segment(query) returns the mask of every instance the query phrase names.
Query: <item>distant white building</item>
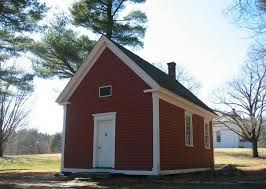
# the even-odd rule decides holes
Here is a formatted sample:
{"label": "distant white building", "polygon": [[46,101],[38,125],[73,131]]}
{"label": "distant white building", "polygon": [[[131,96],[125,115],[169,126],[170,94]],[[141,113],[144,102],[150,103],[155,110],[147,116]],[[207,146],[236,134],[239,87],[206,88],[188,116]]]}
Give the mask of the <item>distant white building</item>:
{"label": "distant white building", "polygon": [[215,148],[251,148],[252,146],[252,144],[241,137],[228,128],[220,124],[215,124],[213,127],[213,144]]}

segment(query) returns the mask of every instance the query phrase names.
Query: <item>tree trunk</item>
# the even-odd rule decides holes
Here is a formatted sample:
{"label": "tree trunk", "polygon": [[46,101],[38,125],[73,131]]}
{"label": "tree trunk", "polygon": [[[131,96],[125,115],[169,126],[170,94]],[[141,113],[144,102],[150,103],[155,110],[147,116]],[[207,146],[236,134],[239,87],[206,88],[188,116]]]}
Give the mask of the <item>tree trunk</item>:
{"label": "tree trunk", "polygon": [[2,130],[0,127],[0,157],[3,157],[3,141],[2,138],[3,140],[2,134]]}
{"label": "tree trunk", "polygon": [[252,141],[252,147],[253,157],[259,157],[258,152],[257,144],[257,140],[253,140],[255,141]]}
{"label": "tree trunk", "polygon": [[0,144],[0,157],[3,157],[3,146],[4,145]]}
{"label": "tree trunk", "polygon": [[112,37],[113,23],[112,8],[112,4],[111,0],[108,4],[107,11],[107,20],[108,18],[107,23],[107,29],[106,34],[107,38],[111,39]]}
{"label": "tree trunk", "polygon": [[3,133],[2,126],[2,120],[0,120],[0,157],[3,157],[3,134],[2,131]]}
{"label": "tree trunk", "polygon": [[1,105],[0,114],[0,157],[3,157],[3,145],[4,147],[3,141],[4,143],[3,139],[4,137],[3,124],[3,116],[4,118],[3,114],[4,110],[3,112],[3,100],[5,96],[6,95],[1,95],[0,103],[1,101],[0,107]]}

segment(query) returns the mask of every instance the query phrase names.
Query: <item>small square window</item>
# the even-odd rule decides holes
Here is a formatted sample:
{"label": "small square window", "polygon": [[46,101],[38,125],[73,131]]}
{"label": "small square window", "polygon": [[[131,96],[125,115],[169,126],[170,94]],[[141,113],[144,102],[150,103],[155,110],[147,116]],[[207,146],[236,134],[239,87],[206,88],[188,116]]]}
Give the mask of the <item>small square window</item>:
{"label": "small square window", "polygon": [[112,95],[112,86],[102,86],[104,87],[99,87],[99,97],[108,97]]}

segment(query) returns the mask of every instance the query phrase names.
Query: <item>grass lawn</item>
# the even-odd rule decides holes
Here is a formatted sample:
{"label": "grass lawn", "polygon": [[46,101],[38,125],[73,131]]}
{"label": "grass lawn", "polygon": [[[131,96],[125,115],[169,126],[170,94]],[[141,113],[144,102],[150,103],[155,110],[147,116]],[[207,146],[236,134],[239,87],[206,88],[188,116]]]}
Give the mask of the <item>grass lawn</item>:
{"label": "grass lawn", "polygon": [[60,154],[36,154],[34,155],[25,155],[7,156],[4,158],[0,158],[0,172],[7,171],[26,171],[47,172],[52,172],[59,171],[60,163]]}
{"label": "grass lawn", "polygon": [[[39,154],[35,155],[26,155],[8,156],[4,158],[0,158],[0,172],[8,171],[9,172],[15,171],[28,172],[26,171],[35,172],[54,172],[59,171],[60,163],[60,154]],[[251,170],[266,169],[266,148],[260,148],[259,150],[260,158],[251,158],[252,153],[251,149],[235,148],[221,148],[214,150],[215,158],[215,167],[217,168],[222,166],[226,164],[231,164],[235,165],[239,168],[246,170]]]}
{"label": "grass lawn", "polygon": [[214,150],[215,160],[215,167],[220,167],[224,165],[225,164],[232,164],[238,167],[239,168],[246,170],[251,170],[266,169],[266,148],[260,148],[258,149],[260,158],[253,158],[252,155],[252,151],[251,149],[237,148],[217,148]]}

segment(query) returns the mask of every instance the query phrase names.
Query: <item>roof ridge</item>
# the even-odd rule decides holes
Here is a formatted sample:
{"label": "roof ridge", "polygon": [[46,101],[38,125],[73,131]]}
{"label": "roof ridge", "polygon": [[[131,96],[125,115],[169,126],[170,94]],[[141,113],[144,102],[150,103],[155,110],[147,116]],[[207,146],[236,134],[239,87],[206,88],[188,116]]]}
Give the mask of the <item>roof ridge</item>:
{"label": "roof ridge", "polygon": [[[162,70],[155,66],[151,63],[141,57],[128,49],[119,44],[115,42],[114,43],[121,49],[122,48],[130,53],[131,53],[135,56],[136,56],[140,59],[141,59],[152,66],[156,69],[170,78],[169,75]],[[179,82],[176,80],[175,80],[175,81]],[[179,83],[182,85],[180,82]]]}

